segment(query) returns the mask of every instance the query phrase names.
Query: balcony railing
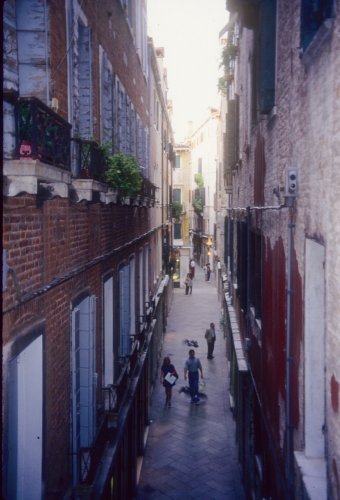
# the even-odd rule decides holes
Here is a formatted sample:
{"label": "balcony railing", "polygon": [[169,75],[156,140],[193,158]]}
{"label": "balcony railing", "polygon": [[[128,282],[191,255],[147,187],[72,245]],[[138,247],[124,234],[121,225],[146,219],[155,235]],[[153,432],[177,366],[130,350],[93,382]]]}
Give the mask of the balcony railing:
{"label": "balcony railing", "polygon": [[15,106],[16,142],[16,157],[20,159],[38,159],[45,163],[53,165],[66,170],[70,170],[70,141],[71,125],[38,99],[34,97],[28,98],[20,98],[16,101]]}
{"label": "balcony railing", "polygon": [[145,198],[149,198],[152,203],[152,205],[155,201],[156,186],[148,179],[143,177],[143,181],[140,193],[141,196]]}
{"label": "balcony railing", "polygon": [[106,155],[102,147],[98,145],[95,141],[87,140],[76,138],[72,138],[72,140],[75,144],[76,150],[75,152],[76,156],[77,178],[92,179],[102,182],[106,182],[106,178],[105,174],[107,167]]}

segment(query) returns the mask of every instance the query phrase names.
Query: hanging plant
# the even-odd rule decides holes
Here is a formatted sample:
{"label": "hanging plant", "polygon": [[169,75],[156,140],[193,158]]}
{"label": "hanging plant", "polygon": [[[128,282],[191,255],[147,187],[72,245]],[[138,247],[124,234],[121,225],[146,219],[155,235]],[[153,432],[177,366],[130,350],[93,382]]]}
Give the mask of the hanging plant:
{"label": "hanging plant", "polygon": [[142,185],[142,178],[136,158],[122,153],[119,153],[109,156],[107,160],[108,166],[106,174],[108,184],[114,189],[118,190],[119,194],[123,196],[128,196],[132,197],[136,195],[140,192]]}

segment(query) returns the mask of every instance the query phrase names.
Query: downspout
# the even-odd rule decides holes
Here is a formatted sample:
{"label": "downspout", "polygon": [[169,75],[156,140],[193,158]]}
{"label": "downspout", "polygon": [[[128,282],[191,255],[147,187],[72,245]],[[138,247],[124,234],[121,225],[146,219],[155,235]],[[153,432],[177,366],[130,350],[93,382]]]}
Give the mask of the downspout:
{"label": "downspout", "polygon": [[293,241],[293,232],[295,225],[293,219],[293,205],[289,206],[288,219],[288,241],[287,282],[287,290],[286,331],[286,475],[287,483],[286,500],[291,500],[293,497],[292,485],[293,475],[293,431],[291,417],[291,377],[292,365],[291,340],[291,313],[293,289],[292,288],[292,263]]}
{"label": "downspout", "polygon": [[247,210],[247,248],[247,268],[246,291],[246,306],[247,310],[246,321],[246,351],[248,350],[247,343],[250,343],[250,330],[251,332],[250,323],[250,270],[251,272],[250,265],[250,233],[251,215],[250,208],[248,205]]}
{"label": "downspout", "polygon": [[161,180],[162,188],[161,197],[162,217],[162,227],[164,227],[164,163],[163,144],[163,117],[161,112],[161,173],[162,171]]}

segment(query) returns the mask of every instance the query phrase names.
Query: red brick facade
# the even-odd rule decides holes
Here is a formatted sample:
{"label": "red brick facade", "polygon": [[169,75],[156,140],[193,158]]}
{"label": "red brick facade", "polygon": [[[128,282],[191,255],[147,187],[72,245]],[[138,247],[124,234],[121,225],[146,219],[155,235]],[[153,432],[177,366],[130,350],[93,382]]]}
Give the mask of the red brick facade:
{"label": "red brick facade", "polygon": [[[3,243],[6,278],[3,293],[3,457],[6,464],[3,475],[3,495],[12,499],[20,492],[21,484],[28,488],[35,482],[38,497],[53,499],[75,494],[81,481],[81,489],[103,498],[132,498],[135,492],[137,477],[137,457],[142,455],[150,402],[150,392],[156,376],[157,358],[165,326],[165,316],[172,286],[167,276],[167,259],[163,253],[163,233],[170,222],[160,214],[168,208],[158,206],[155,199],[157,187],[160,200],[163,184],[154,185],[144,176],[143,192],[135,198],[118,196],[94,170],[85,178],[75,161],[74,141],[69,141],[70,161],[58,166],[44,156],[58,127],[57,114],[67,121],[72,117],[71,137],[87,143],[100,143],[105,120],[102,115],[103,81],[101,50],[105,51],[112,78],[112,104],[115,108],[110,126],[119,132],[121,141],[130,152],[133,132],[140,166],[148,159],[148,149],[161,150],[158,144],[149,144],[149,110],[146,53],[138,53],[137,38],[145,10],[145,2],[131,2],[132,10],[126,11],[121,0],[67,2],[66,11],[58,0],[35,3],[35,15],[28,18],[28,36],[34,36],[36,18],[40,28],[46,18],[48,80],[40,77],[47,101],[27,110],[39,109],[45,122],[38,122],[37,158],[18,158],[19,150],[7,142],[5,173],[8,190],[3,199]],[[88,87],[91,105],[89,121],[94,137],[76,137],[82,110],[76,110],[82,82],[78,76],[83,62],[90,64],[91,74],[83,96]],[[5,86],[11,87],[6,102],[11,120],[4,137],[20,138],[21,127],[37,124],[30,118],[15,128],[15,112],[22,82],[22,67],[12,67],[17,77],[12,81],[6,76]],[[23,8],[31,9],[29,2],[6,1],[5,29],[20,46],[19,35],[14,28]],[[25,413],[25,377],[36,379],[26,392],[38,405],[27,418],[31,427],[27,431],[21,420]],[[79,43],[87,43],[87,37],[81,38],[82,30],[90,36],[90,60],[81,59]],[[170,156],[162,149],[164,169],[171,170]],[[162,118],[168,125],[168,136],[171,143],[171,126],[164,105]],[[106,455],[108,441],[117,450],[109,460]],[[39,463],[32,474],[28,473],[28,463],[35,460]],[[35,59],[26,61],[33,77]],[[25,448],[21,462],[18,448],[25,441]],[[143,167],[153,180],[151,163]],[[32,345],[37,345],[34,359],[29,355]],[[20,484],[15,475],[17,469],[24,479]],[[54,104],[58,104],[55,115],[48,108]],[[70,88],[70,81],[76,82],[78,89]],[[115,94],[119,80],[121,95]],[[40,356],[38,340],[43,342]],[[117,124],[118,111],[122,122]],[[110,465],[104,471],[101,464]],[[138,427],[132,424],[139,418]],[[134,450],[131,456],[125,449]],[[6,58],[6,72],[10,65]],[[166,198],[170,188],[166,184]]]}

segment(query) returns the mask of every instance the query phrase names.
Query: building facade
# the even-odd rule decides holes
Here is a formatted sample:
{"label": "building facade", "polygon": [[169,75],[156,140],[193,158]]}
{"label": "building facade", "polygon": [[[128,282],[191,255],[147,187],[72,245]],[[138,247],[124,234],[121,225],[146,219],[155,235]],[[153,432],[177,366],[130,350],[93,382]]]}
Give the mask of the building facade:
{"label": "building facade", "polygon": [[[3,423],[3,498],[132,498],[135,493],[149,419],[150,397],[157,373],[157,365],[172,288],[168,275],[169,252],[164,244],[164,234],[171,248],[171,220],[168,216],[171,187],[171,126],[162,89],[158,89],[158,98],[162,103],[162,138],[150,133],[154,116],[150,95],[151,81],[157,69],[147,41],[146,1],[78,1],[9,0],[4,3],[4,70],[3,267]],[[112,184],[107,177],[107,171],[119,154],[124,165],[137,165],[138,179],[131,188]],[[161,146],[162,170],[149,156]]]}
{"label": "building facade", "polygon": [[208,263],[213,264],[213,241],[215,240],[216,224],[216,178],[218,166],[218,142],[217,140],[220,123],[220,114],[218,110],[211,108],[208,111],[206,119],[194,130],[190,136],[191,157],[192,169],[191,187],[193,194],[193,203],[194,207],[193,218],[193,243],[195,258],[202,266]]}
{"label": "building facade", "polygon": [[313,2],[296,0],[256,1],[229,0],[227,4],[230,14],[227,43],[223,52],[225,71],[225,90],[227,100],[225,170],[232,173],[231,205],[225,223],[225,324],[231,367],[231,403],[236,421],[239,450],[247,493],[250,498],[279,498],[337,499],[339,495],[340,440],[339,399],[339,311],[335,305],[340,293],[339,259],[340,209],[337,193],[340,184],[338,144],[339,134],[339,102],[340,40],[339,5],[337,1]]}
{"label": "building facade", "polygon": [[189,143],[175,144],[174,148],[175,160],[175,165],[173,174],[172,207],[172,215],[174,232],[173,237],[173,250],[172,257],[174,286],[183,287],[185,278],[189,270],[189,260],[193,258],[192,247],[192,214],[193,210],[192,201],[192,192],[190,188],[192,180],[191,163],[191,155]]}

